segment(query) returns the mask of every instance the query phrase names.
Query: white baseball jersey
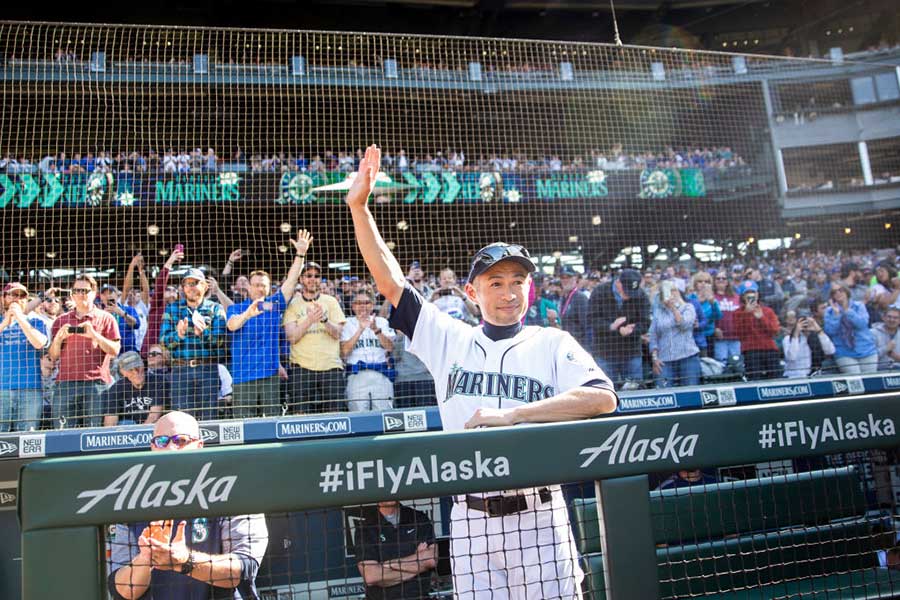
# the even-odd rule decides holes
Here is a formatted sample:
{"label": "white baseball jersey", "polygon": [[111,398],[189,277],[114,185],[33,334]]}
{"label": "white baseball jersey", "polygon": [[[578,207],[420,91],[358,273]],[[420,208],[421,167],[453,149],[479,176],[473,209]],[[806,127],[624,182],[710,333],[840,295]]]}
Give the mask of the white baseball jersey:
{"label": "white baseball jersey", "polygon": [[[512,338],[493,341],[487,337],[481,327],[473,327],[442,312],[433,304],[422,301],[413,330],[409,350],[422,360],[433,376],[444,431],[460,430],[479,407],[510,408],[541,400],[583,385],[614,390],[613,384],[591,357],[567,332],[557,329],[525,326]],[[392,324],[402,331],[409,327],[410,309],[402,304],[416,302],[408,287],[392,319]]]}
{"label": "white baseball jersey", "polygon": [[[361,334],[355,346],[346,358],[346,363],[351,365],[358,362],[375,363],[386,363],[388,359],[387,353],[377,335],[369,328]],[[355,316],[347,319],[341,333],[340,341],[345,342],[351,339],[359,329],[359,320]],[[383,334],[392,339],[394,338],[394,332],[389,326],[387,320],[381,317],[375,317],[375,323],[377,328],[381,329]]]}

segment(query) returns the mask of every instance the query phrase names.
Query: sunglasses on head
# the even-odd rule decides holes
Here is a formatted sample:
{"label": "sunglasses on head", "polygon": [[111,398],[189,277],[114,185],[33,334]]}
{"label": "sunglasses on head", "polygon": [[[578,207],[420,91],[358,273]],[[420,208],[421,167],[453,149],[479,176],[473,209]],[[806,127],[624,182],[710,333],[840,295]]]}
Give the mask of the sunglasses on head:
{"label": "sunglasses on head", "polygon": [[155,436],[151,438],[151,445],[158,449],[165,449],[172,443],[176,448],[181,449],[193,442],[200,439],[186,434],[176,434],[171,436],[163,435]]}

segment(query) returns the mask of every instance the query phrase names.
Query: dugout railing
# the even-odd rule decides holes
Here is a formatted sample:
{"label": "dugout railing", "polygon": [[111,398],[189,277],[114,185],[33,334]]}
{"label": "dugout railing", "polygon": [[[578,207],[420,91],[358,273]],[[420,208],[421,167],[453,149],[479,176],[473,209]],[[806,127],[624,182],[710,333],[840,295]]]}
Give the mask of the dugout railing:
{"label": "dugout railing", "polygon": [[[95,599],[104,595],[104,525],[161,518],[297,511],[374,502],[388,497],[399,499],[432,498],[465,493],[595,480],[597,524],[600,543],[593,565],[603,565],[600,581],[609,599],[661,597],[660,578],[654,575],[674,568],[689,571],[687,555],[706,551],[691,546],[666,565],[659,564],[659,532],[645,473],[722,465],[740,465],[787,459],[812,461],[822,456],[898,447],[900,408],[896,394],[877,394],[858,397],[635,416],[620,416],[583,422],[447,433],[430,433],[213,448],[187,453],[142,453],[50,459],[29,464],[21,471],[19,513],[22,526],[23,596],[26,600],[56,597]],[[139,491],[160,482],[183,480],[200,484],[201,494],[166,501],[167,506],[147,506]],[[815,563],[813,546],[823,533],[814,538],[795,535],[788,543],[784,562],[810,548],[806,561]],[[466,461],[479,465],[470,478],[448,481],[439,465]],[[693,506],[684,518],[698,522],[703,515],[723,512],[712,503]],[[889,597],[900,585],[882,578],[878,595],[850,595],[845,597]],[[723,549],[734,542],[724,514],[717,514]],[[823,477],[831,485],[854,476],[829,466]],[[379,476],[384,467],[407,467],[407,477],[396,480]],[[828,502],[866,510],[836,493]],[[832,530],[836,521],[811,525]],[[806,425],[819,432],[811,439]],[[765,534],[759,543],[774,545]],[[743,513],[734,496],[735,514]],[[47,565],[53,565],[53,576],[48,576]]]}

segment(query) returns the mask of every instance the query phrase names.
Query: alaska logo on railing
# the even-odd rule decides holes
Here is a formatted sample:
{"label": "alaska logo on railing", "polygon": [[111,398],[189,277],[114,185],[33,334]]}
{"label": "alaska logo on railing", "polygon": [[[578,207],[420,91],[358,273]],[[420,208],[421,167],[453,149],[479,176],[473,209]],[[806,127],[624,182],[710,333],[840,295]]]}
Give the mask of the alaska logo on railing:
{"label": "alaska logo on railing", "polygon": [[175,480],[150,480],[157,466],[140,464],[132,466],[105,487],[100,489],[82,491],[77,495],[77,499],[89,499],[76,513],[86,514],[107,497],[115,497],[113,511],[120,511],[124,507],[130,510],[137,508],[145,509],[149,508],[187,506],[196,503],[203,509],[208,509],[210,504],[227,502],[231,492],[237,480],[236,474],[219,477],[208,477],[213,462],[206,462],[195,478]]}
{"label": "alaska logo on railing", "polygon": [[638,436],[638,427],[634,425],[623,425],[616,429],[600,446],[584,448],[578,453],[589,457],[581,464],[581,468],[586,468],[605,453],[609,453],[608,460],[609,465],[638,463],[669,459],[678,464],[681,459],[693,456],[699,438],[698,434],[679,435],[678,430],[681,423],[674,423],[666,437],[647,438]]}

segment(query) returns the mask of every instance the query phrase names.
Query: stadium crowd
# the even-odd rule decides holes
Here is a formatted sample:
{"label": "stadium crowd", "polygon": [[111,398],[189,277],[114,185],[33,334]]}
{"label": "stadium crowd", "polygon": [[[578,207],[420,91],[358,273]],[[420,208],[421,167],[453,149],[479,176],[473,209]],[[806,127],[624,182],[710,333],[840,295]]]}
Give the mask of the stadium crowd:
{"label": "stadium crowd", "polygon": [[[356,172],[363,150],[314,153],[309,157],[303,152],[253,153],[249,155],[237,148],[229,157],[219,156],[213,148],[198,149],[177,149],[113,152],[105,150],[68,155],[64,152],[50,153],[38,159],[6,152],[0,160],[0,174],[39,174],[146,173],[168,175],[210,173],[225,171],[264,173],[302,172],[307,173]],[[517,153],[506,156],[492,154],[470,159],[461,150],[440,150],[412,157],[402,148],[383,154],[382,163],[385,170],[395,174],[451,171],[460,172],[523,172],[546,171],[555,172],[599,169],[605,171],[653,168],[686,168],[719,169],[744,166],[746,161],[729,147],[709,146],[677,149],[672,147],[649,151],[626,151],[620,143],[607,150],[593,149],[588,154],[563,157],[559,155],[533,156]]]}
{"label": "stadium crowd", "polygon": [[[154,422],[165,410],[186,410],[202,419],[402,408],[435,404],[434,385],[424,365],[406,349],[409,341],[389,326],[389,308],[368,279],[352,276],[330,279],[318,263],[304,261],[312,237],[303,229],[292,242],[297,254],[289,272],[280,281],[264,271],[241,269],[242,250],[232,251],[222,268],[186,266],[184,248],[176,246],[151,283],[142,255],[134,256],[121,281],[100,285],[91,275],[77,275],[63,287],[30,290],[15,281],[3,287],[3,318],[0,324],[0,431]],[[721,381],[800,378],[824,374],[860,374],[900,369],[900,281],[895,250],[879,250],[866,253],[837,254],[788,250],[776,258],[734,260],[715,265],[701,263],[583,272],[561,263],[552,274],[536,275],[525,324],[565,329],[589,350],[621,389],[691,385]],[[480,319],[478,308],[465,293],[463,281],[450,269],[436,270],[416,261],[409,265],[407,279],[426,299],[454,317],[476,325]]]}

